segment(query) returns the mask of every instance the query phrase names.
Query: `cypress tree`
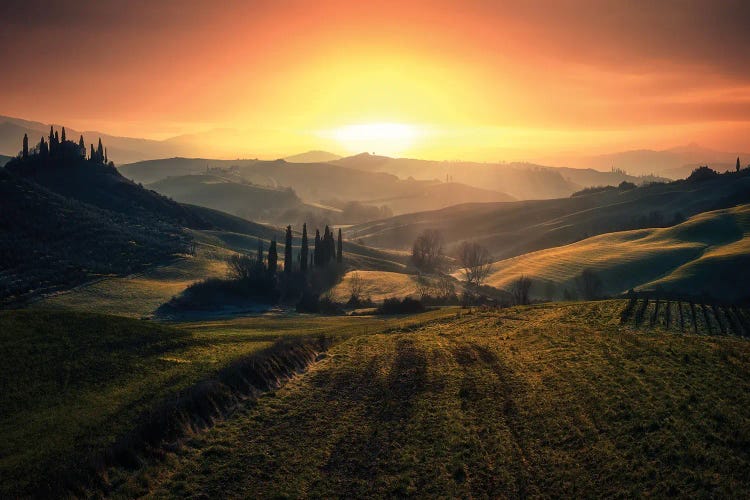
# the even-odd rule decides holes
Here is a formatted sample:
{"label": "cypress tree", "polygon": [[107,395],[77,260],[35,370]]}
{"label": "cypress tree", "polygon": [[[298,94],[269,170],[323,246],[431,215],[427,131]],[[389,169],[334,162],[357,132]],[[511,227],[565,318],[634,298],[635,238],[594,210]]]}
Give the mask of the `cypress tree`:
{"label": "cypress tree", "polygon": [[40,141],[40,156],[45,157],[47,157],[49,152],[47,142],[46,144],[43,136]]}
{"label": "cypress tree", "polygon": [[263,244],[262,240],[258,239],[257,261],[262,268],[263,264]]}
{"label": "cypress tree", "polygon": [[106,164],[110,163],[108,161],[108,157],[107,150],[105,147],[104,152],[104,163]]}
{"label": "cypress tree", "polygon": [[275,239],[271,241],[268,253],[268,270],[270,274],[275,274],[277,270],[277,262],[278,258],[277,249],[277,244]]}
{"label": "cypress tree", "polygon": [[104,163],[104,152],[102,143],[101,138],[99,138],[97,150],[97,154],[96,161],[100,163]]}
{"label": "cypress tree", "polygon": [[739,172],[740,170],[740,161],[739,157],[737,157],[736,164],[736,171]]}
{"label": "cypress tree", "polygon": [[82,135],[81,134],[78,145],[79,147],[81,156],[85,159],[86,155],[86,151],[84,139]]}
{"label": "cypress tree", "polygon": [[95,161],[96,159],[96,155],[95,153],[93,144],[91,144],[90,147],[90,154],[89,158],[91,161]]}
{"label": "cypress tree", "polygon": [[62,143],[66,142],[66,134],[65,127],[62,127],[61,135],[61,139]]}
{"label": "cypress tree", "polygon": [[316,229],[316,234],[314,244],[314,263],[315,267],[321,267],[321,259],[322,247],[320,233],[318,229]]}
{"label": "cypress tree", "polygon": [[27,134],[24,134],[22,146],[22,158],[27,160],[28,156],[28,139]]}
{"label": "cypress tree", "polygon": [[306,223],[303,224],[302,240],[300,254],[300,268],[303,273],[307,271],[308,267],[308,256],[309,250],[308,237],[307,232]]}
{"label": "cypress tree", "polygon": [[340,264],[343,262],[343,252],[342,231],[340,227],[338,230],[337,251],[336,261]]}
{"label": "cypress tree", "polygon": [[330,240],[330,230],[327,224],[324,230],[323,240],[322,263],[323,265],[327,265],[331,259],[329,238]]}
{"label": "cypress tree", "polygon": [[56,146],[60,144],[59,136],[57,131],[55,131],[54,137],[54,141]]}
{"label": "cypress tree", "polygon": [[52,126],[50,126],[49,141],[51,145],[54,140],[54,131]]}
{"label": "cypress tree", "polygon": [[284,270],[287,275],[291,274],[293,265],[292,246],[292,234],[291,225],[288,225],[286,229],[285,244]]}

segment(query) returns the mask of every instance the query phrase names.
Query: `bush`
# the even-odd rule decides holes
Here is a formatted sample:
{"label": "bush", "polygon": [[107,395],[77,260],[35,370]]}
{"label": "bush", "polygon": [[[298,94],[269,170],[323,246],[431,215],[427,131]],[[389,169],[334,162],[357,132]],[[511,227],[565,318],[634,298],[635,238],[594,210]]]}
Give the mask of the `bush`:
{"label": "bush", "polygon": [[377,310],[377,314],[407,314],[420,313],[425,311],[425,308],[421,301],[410,297],[406,297],[401,300],[397,298],[387,298]]}

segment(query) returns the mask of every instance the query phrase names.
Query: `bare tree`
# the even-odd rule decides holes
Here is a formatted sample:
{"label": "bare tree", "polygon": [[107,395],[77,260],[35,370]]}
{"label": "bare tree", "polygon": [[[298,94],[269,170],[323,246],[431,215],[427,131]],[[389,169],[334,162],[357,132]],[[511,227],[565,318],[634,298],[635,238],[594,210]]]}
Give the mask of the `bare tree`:
{"label": "bare tree", "polygon": [[228,267],[228,274],[230,278],[240,280],[248,279],[254,274],[258,260],[246,255],[234,254],[227,259]]}
{"label": "bare tree", "polygon": [[596,272],[589,268],[586,268],[575,280],[576,286],[581,297],[587,300],[592,300],[600,298],[602,295],[603,284]]}
{"label": "bare tree", "polygon": [[522,275],[511,284],[510,290],[515,305],[525,305],[530,303],[529,295],[532,284],[532,280],[524,275]]}
{"label": "bare tree", "polygon": [[492,261],[488,250],[484,247],[475,242],[463,242],[459,248],[458,255],[458,260],[463,270],[467,283],[479,286],[484,282],[491,272],[492,265]]}
{"label": "bare tree", "polygon": [[364,281],[361,276],[358,272],[353,272],[349,277],[348,282],[348,286],[350,293],[350,298],[357,302],[361,300],[364,289]]}
{"label": "bare tree", "polygon": [[445,275],[441,275],[438,280],[436,284],[436,289],[438,297],[443,298],[448,298],[453,297],[456,293],[455,286],[452,278]]}
{"label": "bare tree", "polygon": [[415,266],[422,271],[427,272],[433,272],[440,269],[443,263],[443,238],[439,231],[432,229],[428,229],[421,233],[414,242],[412,249],[412,261]]}

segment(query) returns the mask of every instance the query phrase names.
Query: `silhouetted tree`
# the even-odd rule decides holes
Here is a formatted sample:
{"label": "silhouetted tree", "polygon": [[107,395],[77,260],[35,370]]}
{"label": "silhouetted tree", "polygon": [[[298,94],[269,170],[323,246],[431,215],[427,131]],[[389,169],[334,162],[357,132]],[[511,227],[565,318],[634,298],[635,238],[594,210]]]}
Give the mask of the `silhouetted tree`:
{"label": "silhouetted tree", "polygon": [[479,286],[488,276],[491,270],[492,262],[489,252],[486,248],[474,242],[464,242],[459,246],[458,260],[462,267],[467,283]]}
{"label": "silhouetted tree", "polygon": [[276,273],[277,269],[278,254],[277,253],[277,244],[275,238],[270,244],[268,254],[268,271],[272,274]]}
{"label": "silhouetted tree", "polygon": [[78,143],[79,147],[81,153],[80,153],[83,158],[85,158],[86,154],[86,151],[84,139],[82,135],[81,135]]}
{"label": "silhouetted tree", "polygon": [[341,228],[338,229],[337,250],[337,254],[336,259],[337,263],[341,264],[343,261],[343,249],[342,232]]}
{"label": "silhouetted tree", "polygon": [[96,155],[96,161],[100,163],[103,163],[104,159],[104,151],[102,143],[101,138],[99,138],[97,150]]}
{"label": "silhouetted tree", "polygon": [[316,229],[316,233],[314,243],[314,259],[313,259],[315,267],[321,267],[321,261],[322,245],[321,240],[320,233],[318,229]]}
{"label": "silhouetted tree", "polygon": [[426,272],[431,272],[440,268],[443,260],[443,244],[442,236],[438,230],[429,229],[422,232],[415,241],[412,248],[412,263],[419,269]]}
{"label": "silhouetted tree", "polygon": [[303,227],[302,238],[300,254],[300,268],[303,273],[307,271],[308,267],[308,255],[309,249],[308,238],[306,224],[304,222]]}
{"label": "silhouetted tree", "polygon": [[736,164],[736,171],[739,172],[741,167],[740,165],[740,161],[739,157],[737,157]]}
{"label": "silhouetted tree", "polygon": [[52,126],[50,126],[49,141],[50,145],[52,145],[54,141],[54,131]]}
{"label": "silhouetted tree", "polygon": [[96,155],[95,153],[93,144],[91,144],[90,147],[90,154],[89,159],[92,161],[96,161]]}
{"label": "silhouetted tree", "polygon": [[22,158],[27,160],[28,156],[28,138],[27,134],[24,134],[22,146]]}
{"label": "silhouetted tree", "polygon": [[262,240],[258,239],[257,257],[257,261],[262,267],[264,261],[263,254],[264,250],[263,248],[263,244]]}
{"label": "silhouetted tree", "polygon": [[288,225],[286,229],[285,242],[285,250],[284,271],[287,276],[291,274],[293,265],[292,248],[292,232],[291,225]]}
{"label": "silhouetted tree", "polygon": [[65,127],[62,127],[61,134],[61,139],[62,143],[66,142],[66,134]]}
{"label": "silhouetted tree", "polygon": [[104,152],[104,163],[107,164],[108,164],[108,157],[107,150],[105,147]]}
{"label": "silhouetted tree", "polygon": [[44,137],[42,137],[40,141],[39,149],[40,155],[42,158],[46,158],[48,156],[49,152],[48,146],[44,139]]}
{"label": "silhouetted tree", "polygon": [[524,275],[522,275],[512,283],[510,292],[513,297],[514,304],[519,305],[525,305],[530,303],[529,295],[532,284],[532,280]]}
{"label": "silhouetted tree", "polygon": [[594,270],[586,268],[575,280],[577,288],[581,297],[587,300],[592,300],[600,298],[602,294],[603,285],[601,280]]}

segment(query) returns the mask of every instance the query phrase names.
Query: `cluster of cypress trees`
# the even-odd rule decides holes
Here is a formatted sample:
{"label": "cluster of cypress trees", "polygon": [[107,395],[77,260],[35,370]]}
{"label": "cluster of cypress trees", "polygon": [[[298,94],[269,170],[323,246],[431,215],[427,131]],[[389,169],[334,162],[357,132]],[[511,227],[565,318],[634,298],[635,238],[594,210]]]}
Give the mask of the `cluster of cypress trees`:
{"label": "cluster of cypress trees", "polygon": [[[343,245],[341,228],[338,231],[338,239],[334,239],[334,234],[327,225],[322,237],[317,229],[312,253],[310,253],[307,226],[305,222],[303,226],[301,246],[298,256],[299,270],[304,273],[313,268],[323,268],[335,262],[339,264],[343,262]],[[277,243],[274,238],[270,244],[266,257],[264,258],[264,248],[262,240],[258,240],[257,262],[266,263],[266,269],[273,274],[278,270],[278,256]],[[286,229],[284,248],[284,272],[288,277],[293,271],[293,243],[292,228],[289,224]]]}
{"label": "cluster of cypress trees", "polygon": [[[22,145],[21,158],[25,160],[32,156],[38,155],[43,158],[62,156],[71,152],[77,153],[82,159],[87,159],[85,143],[82,134],[77,144],[73,141],[67,141],[65,128],[63,126],[60,134],[51,126],[48,138],[42,137],[36,148],[36,153],[30,153],[28,135],[24,134]],[[98,164],[109,164],[107,150],[103,146],[101,138],[99,138],[96,150],[93,144],[90,145],[90,152],[88,160]]]}

